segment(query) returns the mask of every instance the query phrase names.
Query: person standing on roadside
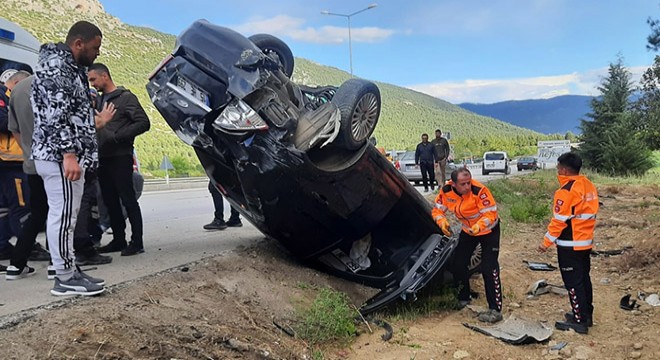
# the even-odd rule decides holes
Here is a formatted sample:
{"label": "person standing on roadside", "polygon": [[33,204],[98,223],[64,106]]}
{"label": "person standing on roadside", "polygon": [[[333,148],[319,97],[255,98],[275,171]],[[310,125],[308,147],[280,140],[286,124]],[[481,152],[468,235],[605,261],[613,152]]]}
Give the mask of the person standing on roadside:
{"label": "person standing on roadside", "polygon": [[212,222],[203,226],[204,230],[223,230],[229,227],[242,227],[242,223],[240,219],[240,213],[232,206],[230,206],[231,215],[226,223],[224,220],[224,200],[222,195],[218,189],[209,181],[208,188],[213,200],[214,208],[214,218]]}
{"label": "person standing on roadside", "polygon": [[558,157],[557,169],[560,189],[555,192],[553,203],[553,216],[549,224],[542,243],[539,247],[540,252],[545,253],[550,246],[556,245],[559,266],[564,284],[568,292],[572,312],[565,314],[565,321],[559,321],[555,323],[555,327],[560,330],[567,330],[571,329],[582,334],[588,334],[588,327],[593,326],[593,291],[590,275],[590,254],[593,247],[594,232],[599,205],[597,189],[585,176],[579,174],[582,166],[582,161],[578,154],[570,152]]}
{"label": "person standing on roadside", "polygon": [[35,120],[32,141],[32,153],[37,173],[42,177],[48,201],[47,239],[55,273],[55,281],[51,295],[94,295],[103,293],[105,281],[83,273],[75,263],[75,254],[73,246],[73,234],[82,197],[85,171],[98,167],[98,150],[95,127],[96,123],[89,93],[86,71],[99,54],[102,41],[102,33],[98,27],[88,21],[78,21],[69,30],[64,43],[47,43],[41,47],[32,85],[31,100]]}
{"label": "person standing on roadside", "polygon": [[448,142],[446,138],[442,137],[442,132],[439,128],[435,132],[435,138],[430,142],[434,145],[436,152],[436,163],[438,167],[439,177],[443,180],[439,183],[439,187],[442,187],[446,181],[446,168],[447,160],[449,156],[450,152],[450,147]]}
{"label": "person standing on roadside", "polygon": [[417,145],[415,153],[415,164],[420,167],[424,189],[425,193],[429,191],[429,180],[432,192],[435,188],[435,179],[434,166],[436,155],[435,147],[428,140],[428,134],[424,133],[422,136],[422,142]]}
{"label": "person standing on roadside", "polygon": [[[133,183],[133,163],[134,141],[137,136],[149,130],[150,126],[149,119],[136,96],[123,87],[117,87],[113,81],[108,67],[100,63],[96,63],[89,67],[88,79],[90,84],[102,94],[97,100],[99,106],[108,103],[114,104],[116,113],[111,121],[102,129],[98,130],[99,156],[99,168],[98,177],[103,201],[107,207],[114,240],[98,249],[100,253],[105,253],[121,251],[121,256],[130,256],[144,253],[143,238],[143,219]],[[131,240],[128,246],[126,240],[126,222],[122,210],[122,205],[126,210],[131,227]]]}
{"label": "person standing on roadside", "polygon": [[468,264],[477,244],[481,244],[482,254],[481,270],[489,309],[477,315],[480,321],[492,323],[502,320],[502,290],[498,258],[500,242],[500,221],[495,200],[488,188],[478,181],[472,178],[471,173],[467,168],[460,168],[452,172],[450,181],[440,188],[432,213],[433,218],[446,236],[452,236],[449,222],[446,216],[447,211],[453,212],[461,223],[462,227],[457,248],[453,256],[454,260],[453,272],[454,284],[458,290],[459,305],[463,307],[470,303],[470,290]]}

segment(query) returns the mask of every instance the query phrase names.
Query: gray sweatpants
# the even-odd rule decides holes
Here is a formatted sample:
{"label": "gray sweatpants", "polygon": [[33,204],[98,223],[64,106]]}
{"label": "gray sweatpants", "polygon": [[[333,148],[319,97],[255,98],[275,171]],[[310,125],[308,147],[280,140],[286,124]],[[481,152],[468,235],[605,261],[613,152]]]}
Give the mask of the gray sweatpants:
{"label": "gray sweatpants", "polygon": [[67,275],[73,272],[75,262],[75,258],[73,245],[74,231],[83,193],[84,181],[84,168],[80,179],[76,181],[70,181],[64,177],[64,171],[62,163],[49,161],[35,160],[36,172],[42,177],[47,196],[49,208],[47,224],[47,239],[52,262],[57,275]]}

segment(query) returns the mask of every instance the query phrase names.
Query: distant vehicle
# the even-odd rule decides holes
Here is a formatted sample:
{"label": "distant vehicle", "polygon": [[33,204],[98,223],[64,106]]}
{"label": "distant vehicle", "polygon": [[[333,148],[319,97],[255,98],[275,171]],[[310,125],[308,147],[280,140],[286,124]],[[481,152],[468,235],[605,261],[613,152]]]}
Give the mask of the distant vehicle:
{"label": "distant vehicle", "polygon": [[518,171],[527,170],[535,170],[539,169],[538,164],[536,158],[532,157],[521,157],[517,162],[517,167]]}
{"label": "distant vehicle", "polygon": [[398,163],[398,168],[408,181],[413,182],[417,185],[421,184],[422,178],[421,173],[419,165],[415,165],[415,151],[407,151],[400,156]]}
{"label": "distant vehicle", "polygon": [[37,62],[39,50],[41,43],[30,33],[15,23],[0,17],[0,74],[6,70],[10,69],[19,70],[24,70],[33,73],[33,69]]}
{"label": "distant vehicle", "polygon": [[509,159],[507,153],[503,151],[488,151],[490,152],[485,152],[483,156],[482,175],[487,175],[492,172],[502,172],[506,174],[510,174]]}

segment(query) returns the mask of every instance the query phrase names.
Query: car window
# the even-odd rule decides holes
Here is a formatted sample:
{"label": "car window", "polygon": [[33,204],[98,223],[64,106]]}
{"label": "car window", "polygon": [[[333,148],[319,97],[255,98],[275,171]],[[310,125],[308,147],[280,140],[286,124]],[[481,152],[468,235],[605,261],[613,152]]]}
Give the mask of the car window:
{"label": "car window", "polygon": [[502,153],[489,153],[485,155],[485,160],[504,160],[505,158],[504,154]]}
{"label": "car window", "polygon": [[414,161],[415,156],[415,152],[406,152],[406,153],[402,155],[401,160],[402,161],[408,160],[412,160]]}

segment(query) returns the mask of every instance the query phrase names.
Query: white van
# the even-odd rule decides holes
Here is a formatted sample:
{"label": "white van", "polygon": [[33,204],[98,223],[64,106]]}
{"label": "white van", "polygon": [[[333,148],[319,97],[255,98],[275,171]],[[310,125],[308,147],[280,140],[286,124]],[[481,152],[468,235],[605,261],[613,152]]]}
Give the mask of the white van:
{"label": "white van", "polygon": [[24,70],[33,73],[33,69],[37,62],[39,50],[41,44],[38,39],[15,23],[0,17],[0,74],[9,69]]}
{"label": "white van", "polygon": [[487,175],[492,172],[502,172],[506,174],[510,174],[509,159],[507,153],[503,151],[488,151],[490,152],[485,152],[483,156],[482,175]]}

